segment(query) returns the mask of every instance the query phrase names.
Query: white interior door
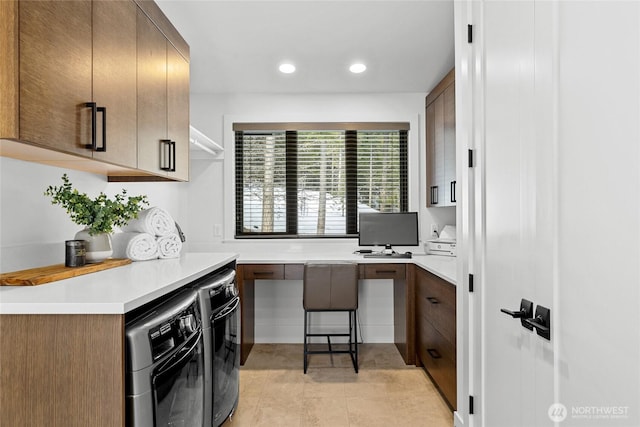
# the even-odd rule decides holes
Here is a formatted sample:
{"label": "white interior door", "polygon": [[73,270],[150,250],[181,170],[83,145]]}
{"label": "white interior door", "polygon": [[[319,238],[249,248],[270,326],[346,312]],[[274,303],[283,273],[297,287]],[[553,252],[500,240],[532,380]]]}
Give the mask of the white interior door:
{"label": "white interior door", "polygon": [[559,173],[558,286],[556,292],[557,369],[556,373],[557,401],[567,409],[567,417],[559,426],[640,426],[640,27],[640,1],[581,1],[558,3],[558,165]]}
{"label": "white interior door", "polygon": [[[640,426],[640,2],[633,1],[485,1],[473,3],[474,51],[470,78],[474,101],[471,121],[476,162],[470,187],[473,194],[462,199],[471,203],[469,247],[473,248],[469,269],[476,274],[475,292],[469,297],[472,331],[469,393],[476,396],[475,414],[464,419],[473,426]],[[499,311],[503,308],[516,310],[522,297],[551,309],[551,340],[545,340]]]}
{"label": "white interior door", "polygon": [[477,116],[484,130],[478,143],[477,177],[481,194],[477,195],[477,235],[479,242],[475,266],[479,276],[481,333],[482,417],[486,426],[543,426],[552,424],[545,411],[553,398],[553,343],[521,325],[520,321],[501,312],[502,308],[517,312],[522,298],[552,309],[554,257],[553,248],[555,193],[552,186],[555,169],[553,137],[549,125],[553,104],[549,98],[551,53],[539,45],[548,43],[549,37],[540,37],[540,20],[550,18],[537,11],[534,2],[505,2],[483,2],[481,10],[483,22],[477,30],[482,57],[481,114]]}

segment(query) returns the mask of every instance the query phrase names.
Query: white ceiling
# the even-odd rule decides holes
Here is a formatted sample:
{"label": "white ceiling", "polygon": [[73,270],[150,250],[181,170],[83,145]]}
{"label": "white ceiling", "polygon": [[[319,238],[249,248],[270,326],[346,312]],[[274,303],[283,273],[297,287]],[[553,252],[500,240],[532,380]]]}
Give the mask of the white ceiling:
{"label": "white ceiling", "polygon": [[[352,93],[427,92],[454,66],[453,0],[385,0],[332,1],[296,0],[287,1],[155,0],[190,45],[191,51],[191,93]],[[283,75],[276,69],[284,60],[296,64],[297,70],[293,75]],[[355,75],[348,72],[348,66],[355,61],[364,62],[368,68],[363,74]]]}

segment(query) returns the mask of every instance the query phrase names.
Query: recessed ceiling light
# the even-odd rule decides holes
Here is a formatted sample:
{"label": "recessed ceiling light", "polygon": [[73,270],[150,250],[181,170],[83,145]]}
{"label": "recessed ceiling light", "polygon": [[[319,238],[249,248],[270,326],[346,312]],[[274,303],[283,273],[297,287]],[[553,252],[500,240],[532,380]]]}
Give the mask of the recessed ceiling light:
{"label": "recessed ceiling light", "polygon": [[279,71],[286,74],[290,74],[294,72],[295,72],[296,68],[293,64],[288,63],[284,63],[279,66]]}
{"label": "recessed ceiling light", "polygon": [[365,71],[367,67],[364,64],[360,63],[355,63],[350,66],[349,69],[352,73],[357,73],[355,74],[361,73]]}

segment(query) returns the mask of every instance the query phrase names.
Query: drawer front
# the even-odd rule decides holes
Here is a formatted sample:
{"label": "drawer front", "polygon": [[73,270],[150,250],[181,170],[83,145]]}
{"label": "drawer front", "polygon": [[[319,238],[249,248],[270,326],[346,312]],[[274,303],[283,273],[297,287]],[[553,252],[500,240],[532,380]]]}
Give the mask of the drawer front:
{"label": "drawer front", "polygon": [[406,271],[406,264],[391,264],[381,263],[379,264],[362,264],[364,272],[361,278],[366,279],[388,279],[401,280],[405,279]]}
{"label": "drawer front", "polygon": [[249,280],[284,280],[284,264],[247,264],[243,266],[243,272],[244,279]]}
{"label": "drawer front", "polygon": [[304,264],[284,264],[284,275],[285,280],[303,280],[304,276]]}
{"label": "drawer front", "polygon": [[438,332],[430,322],[423,318],[419,318],[418,331],[417,329],[418,341],[417,339],[418,354],[425,368],[434,380],[445,397],[453,408],[456,409],[456,360],[455,347]]}
{"label": "drawer front", "polygon": [[417,316],[423,316],[428,320],[446,337],[450,339],[452,344],[455,344],[456,324],[456,287],[437,277],[418,268],[416,290],[416,312]]}

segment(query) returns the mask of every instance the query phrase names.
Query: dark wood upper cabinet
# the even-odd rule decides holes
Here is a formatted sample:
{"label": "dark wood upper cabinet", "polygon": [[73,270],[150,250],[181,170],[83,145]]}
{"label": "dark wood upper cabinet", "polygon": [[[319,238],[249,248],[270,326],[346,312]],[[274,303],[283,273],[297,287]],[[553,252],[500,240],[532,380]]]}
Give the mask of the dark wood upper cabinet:
{"label": "dark wood upper cabinet", "polygon": [[455,104],[455,75],[453,69],[443,79],[429,94],[426,99],[426,125],[427,207],[455,206],[457,197],[456,192],[456,171]]}
{"label": "dark wood upper cabinet", "polygon": [[167,174],[161,168],[161,152],[164,148],[162,140],[167,139],[167,41],[161,32],[140,9],[137,15],[137,106],[138,168],[157,174]]}
{"label": "dark wood upper cabinet", "polygon": [[[137,7],[132,1],[94,1],[93,9],[93,100],[99,106],[106,108],[106,152],[95,151],[93,157],[100,160],[135,168],[137,164],[137,137],[136,72],[136,31]],[[98,146],[102,147],[104,142],[98,132]]]}
{"label": "dark wood upper cabinet", "polygon": [[189,125],[190,121],[189,110],[189,87],[190,81],[189,68],[189,64],[175,48],[169,43],[167,43],[167,80],[168,138],[175,143],[175,152],[176,172],[169,172],[169,176],[175,179],[185,181],[189,181],[189,162],[190,156],[189,143]]}
{"label": "dark wood upper cabinet", "polygon": [[[0,44],[4,57],[0,64],[0,152],[4,156],[104,174],[124,180],[153,179],[189,180],[189,47],[154,2],[145,0],[86,0],[30,1],[6,0],[0,2]],[[168,139],[176,142],[168,145],[161,142]]]}
{"label": "dark wood upper cabinet", "polygon": [[84,104],[92,100],[92,4],[90,0],[82,1],[19,1],[19,132],[16,138],[65,152],[91,157],[93,153],[85,147],[90,144],[91,116]]}
{"label": "dark wood upper cabinet", "polygon": [[165,37],[152,21],[140,10],[138,16],[138,94],[138,168],[156,174],[163,174],[172,179],[185,181],[189,179],[189,63]]}

